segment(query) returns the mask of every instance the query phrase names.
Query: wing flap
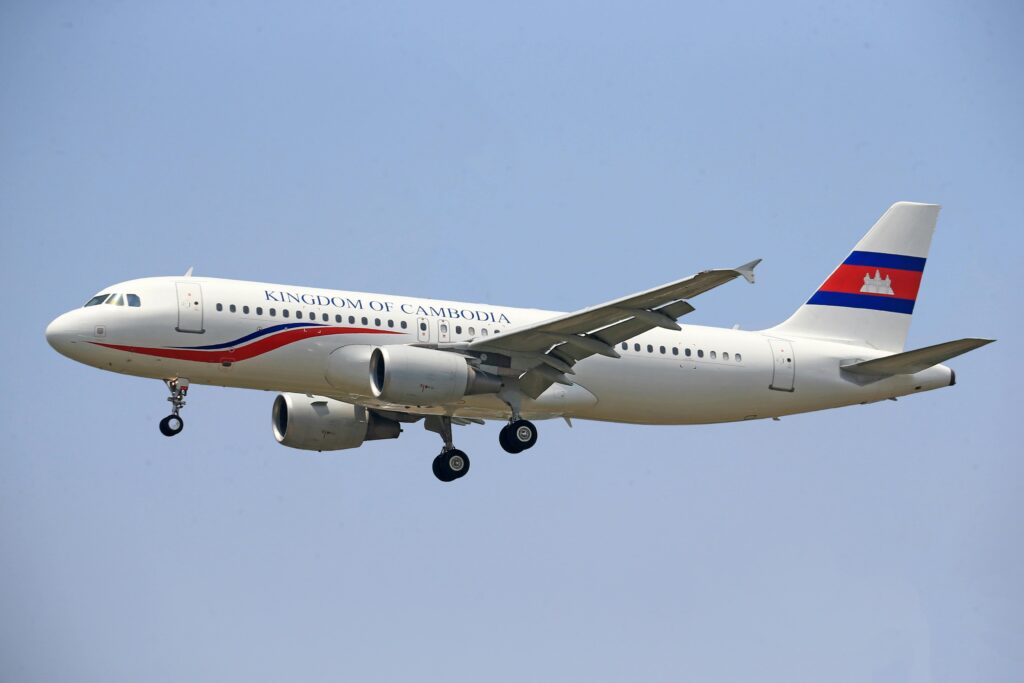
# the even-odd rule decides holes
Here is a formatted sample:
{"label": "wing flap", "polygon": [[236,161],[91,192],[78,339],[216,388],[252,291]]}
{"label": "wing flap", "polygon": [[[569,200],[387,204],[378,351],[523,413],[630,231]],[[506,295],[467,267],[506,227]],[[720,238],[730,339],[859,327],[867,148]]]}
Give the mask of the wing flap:
{"label": "wing flap", "polygon": [[996,341],[989,339],[965,338],[871,360],[859,362],[841,366],[842,371],[865,376],[886,376],[917,373],[950,359]]}

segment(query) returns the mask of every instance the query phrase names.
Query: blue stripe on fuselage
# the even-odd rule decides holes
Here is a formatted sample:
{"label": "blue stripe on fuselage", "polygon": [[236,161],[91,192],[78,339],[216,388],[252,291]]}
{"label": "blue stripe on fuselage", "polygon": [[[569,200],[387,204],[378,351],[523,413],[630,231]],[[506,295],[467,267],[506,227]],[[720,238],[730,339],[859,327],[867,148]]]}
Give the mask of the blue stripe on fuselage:
{"label": "blue stripe on fuselage", "polygon": [[200,350],[214,350],[235,347],[263,336],[283,330],[306,327],[321,327],[322,325],[315,323],[299,323],[297,322],[277,325],[265,328],[231,341],[223,343],[201,346],[170,347],[174,348]]}

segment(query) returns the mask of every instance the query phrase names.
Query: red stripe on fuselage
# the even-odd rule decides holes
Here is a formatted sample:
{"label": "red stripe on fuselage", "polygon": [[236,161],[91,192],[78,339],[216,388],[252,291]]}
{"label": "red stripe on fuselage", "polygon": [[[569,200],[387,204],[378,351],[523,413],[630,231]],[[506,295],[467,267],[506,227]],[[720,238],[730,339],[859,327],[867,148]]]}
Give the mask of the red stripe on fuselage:
{"label": "red stripe on fuselage", "polygon": [[[819,289],[819,291],[836,292],[877,296],[888,296],[902,299],[915,300],[919,289],[923,272],[894,269],[877,268],[873,266],[849,265],[840,265]],[[865,277],[874,278],[877,271],[882,279],[890,277],[892,294],[885,294],[874,292],[861,292],[865,284]]]}
{"label": "red stripe on fuselage", "polygon": [[321,336],[344,334],[384,334],[389,335],[404,334],[396,331],[367,328],[335,327],[312,327],[286,330],[270,336],[258,339],[247,345],[236,348],[209,350],[175,349],[120,345],[95,342],[90,343],[112,349],[146,355],[190,361],[215,363],[244,361],[289,344],[306,339]]}

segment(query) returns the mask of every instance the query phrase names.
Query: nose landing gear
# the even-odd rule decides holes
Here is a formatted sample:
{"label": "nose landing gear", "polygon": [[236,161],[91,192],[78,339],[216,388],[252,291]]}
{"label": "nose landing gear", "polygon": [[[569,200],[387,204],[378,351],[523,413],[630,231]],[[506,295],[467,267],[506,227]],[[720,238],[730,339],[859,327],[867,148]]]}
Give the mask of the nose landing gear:
{"label": "nose landing gear", "polygon": [[189,383],[187,379],[179,378],[171,380],[164,380],[171,394],[167,399],[172,405],[172,413],[160,421],[159,428],[162,434],[169,437],[176,435],[182,431],[184,423],[179,414],[180,410],[186,403],[184,399],[187,394]]}

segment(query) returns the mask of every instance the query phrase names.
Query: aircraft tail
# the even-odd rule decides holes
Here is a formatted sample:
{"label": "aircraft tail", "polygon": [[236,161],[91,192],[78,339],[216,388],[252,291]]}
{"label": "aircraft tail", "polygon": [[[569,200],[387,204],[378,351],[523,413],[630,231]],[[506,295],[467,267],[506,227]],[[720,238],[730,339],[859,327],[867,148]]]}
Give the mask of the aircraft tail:
{"label": "aircraft tail", "polygon": [[783,334],[852,342],[883,350],[898,352],[903,350],[940,207],[932,204],[897,202],[890,207],[803,306],[774,330]]}

